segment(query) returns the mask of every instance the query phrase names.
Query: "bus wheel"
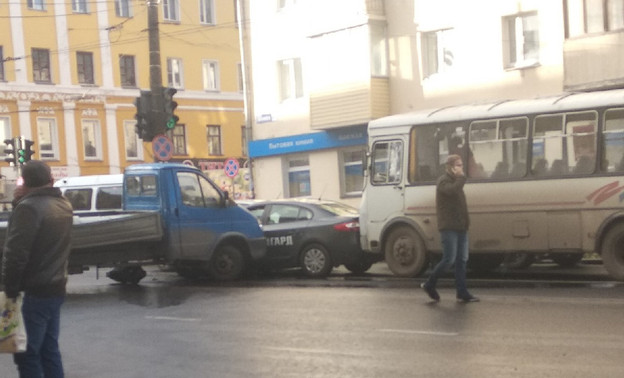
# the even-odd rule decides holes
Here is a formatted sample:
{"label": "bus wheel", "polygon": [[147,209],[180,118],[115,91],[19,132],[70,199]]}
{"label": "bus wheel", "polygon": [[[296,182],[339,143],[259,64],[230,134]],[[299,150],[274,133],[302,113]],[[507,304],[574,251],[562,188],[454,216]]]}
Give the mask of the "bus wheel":
{"label": "bus wheel", "polygon": [[553,261],[557,264],[562,267],[572,267],[581,261],[584,255],[583,253],[565,253],[561,254],[552,254],[551,257]]}
{"label": "bus wheel", "polygon": [[216,249],[209,266],[210,273],[213,278],[218,281],[230,281],[238,279],[242,276],[245,266],[245,259],[242,252],[236,247],[229,245],[223,245]]}
{"label": "bus wheel", "polygon": [[601,253],[604,267],[612,277],[618,280],[624,280],[624,223],[620,223],[610,229],[603,240],[602,244]]}
{"label": "bus wheel", "polygon": [[387,264],[390,269],[396,276],[407,277],[412,277],[420,275],[427,269],[428,265],[427,253],[423,242],[419,235],[409,227],[403,226],[395,229],[391,232],[385,245],[385,259]]}

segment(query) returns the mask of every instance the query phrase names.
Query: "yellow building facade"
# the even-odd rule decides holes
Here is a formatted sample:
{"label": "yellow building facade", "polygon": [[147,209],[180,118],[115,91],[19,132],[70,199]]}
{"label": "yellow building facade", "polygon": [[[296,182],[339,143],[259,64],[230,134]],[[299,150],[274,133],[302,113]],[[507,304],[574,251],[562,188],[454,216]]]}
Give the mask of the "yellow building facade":
{"label": "yellow building facade", "polygon": [[[83,175],[118,173],[131,164],[164,160],[195,165],[211,174],[219,183],[239,196],[246,196],[248,188],[243,172],[247,163],[246,154],[245,121],[239,40],[235,4],[233,0],[159,1],[116,0],[112,1],[23,0],[0,3],[0,141],[18,136],[35,141],[33,158],[45,161],[52,167],[56,178]],[[150,60],[148,18],[149,7],[157,11],[158,21],[162,86],[176,88],[178,124],[166,134],[172,148],[168,156],[154,156],[152,141],[141,141],[135,132],[135,100],[142,90],[150,90]],[[8,189],[17,177],[16,169],[3,162],[1,168],[4,198],[10,195]],[[234,158],[241,166],[240,177],[229,178],[223,175],[223,163]]]}

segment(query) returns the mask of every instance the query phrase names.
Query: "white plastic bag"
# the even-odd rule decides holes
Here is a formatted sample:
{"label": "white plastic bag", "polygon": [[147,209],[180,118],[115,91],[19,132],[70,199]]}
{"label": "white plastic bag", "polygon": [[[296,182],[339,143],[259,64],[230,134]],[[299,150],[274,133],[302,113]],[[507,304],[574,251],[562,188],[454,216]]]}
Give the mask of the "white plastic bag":
{"label": "white plastic bag", "polygon": [[7,298],[4,292],[0,292],[0,353],[18,353],[26,351],[27,343],[26,332],[21,309],[22,309],[23,294],[21,292],[15,300]]}

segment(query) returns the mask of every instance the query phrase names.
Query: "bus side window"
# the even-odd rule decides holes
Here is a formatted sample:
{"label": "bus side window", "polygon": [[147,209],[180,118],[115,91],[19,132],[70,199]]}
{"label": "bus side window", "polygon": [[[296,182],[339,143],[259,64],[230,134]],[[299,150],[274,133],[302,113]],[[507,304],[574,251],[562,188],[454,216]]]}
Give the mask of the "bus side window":
{"label": "bus side window", "polygon": [[602,165],[604,170],[608,172],[620,172],[624,171],[624,108],[620,108],[618,109],[608,109],[605,113],[604,119],[605,118],[603,134],[603,160]]}

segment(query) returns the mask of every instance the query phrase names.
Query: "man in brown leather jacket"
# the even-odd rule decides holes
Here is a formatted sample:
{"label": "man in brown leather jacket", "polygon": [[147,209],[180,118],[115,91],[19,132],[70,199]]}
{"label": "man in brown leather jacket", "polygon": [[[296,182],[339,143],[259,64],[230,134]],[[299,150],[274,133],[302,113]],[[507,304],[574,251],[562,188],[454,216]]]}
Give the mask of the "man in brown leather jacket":
{"label": "man in brown leather jacket", "polygon": [[62,195],[59,189],[54,187],[50,168],[44,162],[33,160],[25,164],[22,171],[23,186],[16,190],[13,211],[9,219],[2,260],[2,281],[7,297],[15,298],[21,290],[25,293],[22,310],[27,334],[27,352],[15,354],[14,359],[21,377],[63,377],[64,375],[58,340],[60,328],[60,309],[66,293],[67,271],[73,214],[71,204]]}
{"label": "man in brown leather jacket", "polygon": [[470,222],[466,199],[463,189],[466,179],[463,168],[463,163],[460,155],[450,155],[447,159],[445,173],[437,180],[436,203],[438,228],[440,232],[443,252],[442,260],[435,266],[429,278],[421,286],[432,300],[439,301],[440,297],[436,289],[437,280],[445,270],[455,264],[456,299],[460,302],[476,302],[480,300],[468,292],[466,284],[466,265],[468,260],[469,246],[468,231]]}

